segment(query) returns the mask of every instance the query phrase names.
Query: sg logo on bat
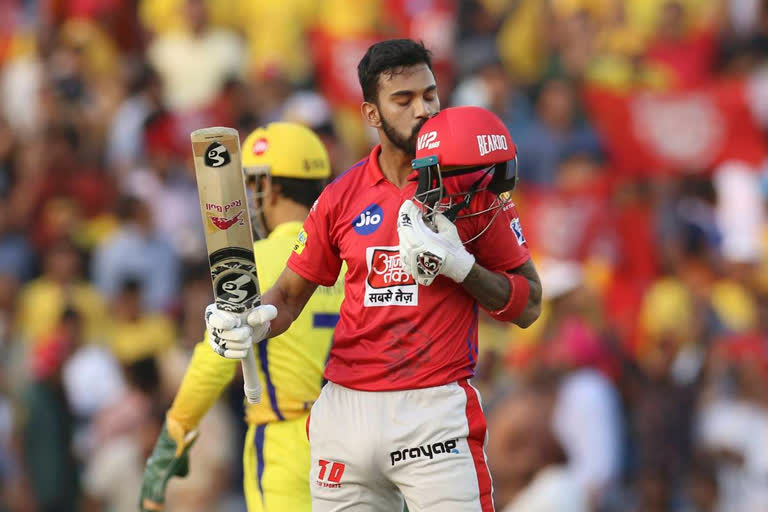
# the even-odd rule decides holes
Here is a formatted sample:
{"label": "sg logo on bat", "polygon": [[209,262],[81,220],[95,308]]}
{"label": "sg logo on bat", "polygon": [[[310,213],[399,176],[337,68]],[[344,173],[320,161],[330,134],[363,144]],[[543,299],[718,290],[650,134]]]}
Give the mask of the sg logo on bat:
{"label": "sg logo on bat", "polygon": [[257,305],[260,298],[256,278],[256,271],[252,263],[238,259],[232,259],[219,262],[211,269],[214,289],[218,307],[226,311],[240,313],[248,310]]}
{"label": "sg logo on bat", "polygon": [[231,162],[231,158],[227,148],[218,142],[214,142],[206,149],[204,161],[205,165],[211,167],[221,167]]}

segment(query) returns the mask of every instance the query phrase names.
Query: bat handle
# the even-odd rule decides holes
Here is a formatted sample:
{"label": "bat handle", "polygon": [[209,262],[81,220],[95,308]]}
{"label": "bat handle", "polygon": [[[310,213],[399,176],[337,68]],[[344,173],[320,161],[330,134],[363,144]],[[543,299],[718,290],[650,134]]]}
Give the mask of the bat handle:
{"label": "bat handle", "polygon": [[256,404],[260,403],[261,395],[262,391],[258,373],[258,368],[253,349],[254,348],[250,348],[245,358],[241,360],[244,382],[244,393],[247,399],[250,404]]}

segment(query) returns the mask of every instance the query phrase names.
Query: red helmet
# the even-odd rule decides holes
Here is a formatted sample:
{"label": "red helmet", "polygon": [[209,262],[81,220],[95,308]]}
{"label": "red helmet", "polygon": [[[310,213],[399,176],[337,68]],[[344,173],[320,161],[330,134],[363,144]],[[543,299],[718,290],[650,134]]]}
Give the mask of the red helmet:
{"label": "red helmet", "polygon": [[[417,140],[416,158],[412,162],[412,168],[418,172],[418,184],[414,200],[424,208],[426,219],[430,219],[438,212],[444,213],[450,220],[497,211],[487,226],[493,222],[503,206],[510,201],[510,193],[515,187],[518,179],[516,149],[508,130],[500,119],[493,113],[481,107],[464,106],[444,109],[425,123],[420,130]],[[478,172],[478,178],[469,189],[458,194],[444,195],[443,178]],[[491,203],[470,214],[459,215],[460,211],[469,206],[473,196],[480,190],[489,190],[496,196]]]}

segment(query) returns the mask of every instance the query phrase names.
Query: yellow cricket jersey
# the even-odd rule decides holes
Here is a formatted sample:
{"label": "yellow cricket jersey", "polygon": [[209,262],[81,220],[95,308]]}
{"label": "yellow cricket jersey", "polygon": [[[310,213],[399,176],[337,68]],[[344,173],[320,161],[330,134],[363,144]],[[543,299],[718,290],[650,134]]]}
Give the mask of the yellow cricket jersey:
{"label": "yellow cricket jersey", "polygon": [[[341,303],[343,299],[343,271],[334,287],[318,287],[299,316],[287,331],[280,336],[263,341],[254,346],[263,390],[260,404],[247,406],[246,420],[250,424],[264,424],[285,419],[293,419],[305,413],[318,396],[323,383],[322,377]],[[208,345],[207,337],[195,347],[194,354],[169,413],[188,430],[193,430],[233,377],[238,361],[226,359],[215,354]],[[267,238],[253,244],[261,290],[267,290],[273,285],[284,268],[302,227],[302,222],[289,222],[277,226]]]}

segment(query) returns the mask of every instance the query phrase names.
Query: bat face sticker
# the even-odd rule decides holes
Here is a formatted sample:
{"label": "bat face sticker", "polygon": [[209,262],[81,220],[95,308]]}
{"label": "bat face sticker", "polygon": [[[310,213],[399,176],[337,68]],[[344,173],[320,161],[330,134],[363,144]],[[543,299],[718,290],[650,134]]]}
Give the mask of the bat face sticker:
{"label": "bat face sticker", "polygon": [[231,162],[231,157],[226,147],[218,142],[214,142],[206,149],[204,161],[206,166],[213,167],[221,167]]}
{"label": "bat face sticker", "polygon": [[243,312],[258,304],[259,296],[254,270],[252,265],[241,262],[230,261],[216,266],[212,271],[212,276],[214,280],[214,290],[217,297],[217,306],[223,310],[235,312]]}
{"label": "bat face sticker", "polygon": [[234,225],[238,223],[243,224],[242,213],[243,215],[243,210],[241,210],[231,217],[221,217],[209,215],[211,222],[219,229],[224,231],[228,229]]}
{"label": "bat face sticker", "polygon": [[220,297],[230,302],[239,304],[249,297],[255,295],[255,289],[251,275],[246,274],[240,274],[232,273],[219,281]]}

